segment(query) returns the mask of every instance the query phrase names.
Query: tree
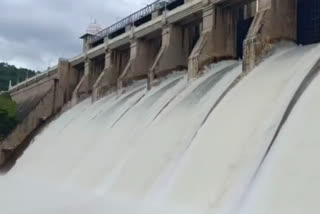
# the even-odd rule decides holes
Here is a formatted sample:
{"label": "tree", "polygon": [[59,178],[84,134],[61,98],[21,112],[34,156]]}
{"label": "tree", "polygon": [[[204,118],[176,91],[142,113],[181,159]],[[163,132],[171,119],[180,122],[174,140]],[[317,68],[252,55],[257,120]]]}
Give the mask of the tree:
{"label": "tree", "polygon": [[7,91],[8,89],[9,84],[10,80],[12,83],[12,85],[14,85],[25,80],[30,77],[34,76],[39,72],[36,72],[32,70],[24,68],[18,68],[13,65],[11,65],[7,63],[2,62],[1,64],[0,62],[0,91]]}

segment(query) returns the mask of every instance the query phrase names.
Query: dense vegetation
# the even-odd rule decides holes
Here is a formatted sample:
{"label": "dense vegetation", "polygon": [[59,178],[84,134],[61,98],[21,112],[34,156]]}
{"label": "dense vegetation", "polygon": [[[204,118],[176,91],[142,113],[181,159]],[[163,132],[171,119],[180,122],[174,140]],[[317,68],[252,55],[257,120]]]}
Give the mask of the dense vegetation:
{"label": "dense vegetation", "polygon": [[14,85],[25,80],[26,79],[36,75],[37,72],[24,68],[18,68],[13,65],[9,65],[8,63],[3,63],[3,61],[0,65],[0,140],[1,140],[11,132],[15,127],[17,123],[16,114],[17,109],[17,105],[11,98],[10,94],[1,91],[7,91],[9,86],[10,80],[13,86]]}
{"label": "dense vegetation", "polygon": [[10,133],[12,129],[16,126],[17,122],[16,117],[17,106],[15,102],[11,99],[11,97],[9,93],[0,93],[0,140],[1,140]]}
{"label": "dense vegetation", "polygon": [[12,85],[14,85],[25,80],[26,79],[36,75],[37,72],[24,68],[18,68],[13,65],[9,65],[8,63],[2,63],[4,62],[0,63],[0,91],[6,91],[8,90],[10,79],[12,83]]}

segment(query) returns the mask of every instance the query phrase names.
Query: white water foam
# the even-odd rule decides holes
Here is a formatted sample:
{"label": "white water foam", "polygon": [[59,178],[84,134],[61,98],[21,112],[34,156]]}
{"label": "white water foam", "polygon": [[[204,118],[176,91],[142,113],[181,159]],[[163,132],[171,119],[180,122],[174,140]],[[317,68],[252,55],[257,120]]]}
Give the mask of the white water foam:
{"label": "white water foam", "polygon": [[[219,214],[232,213],[238,208],[248,190],[248,186],[273,136],[288,105],[297,89],[318,58],[319,46],[298,47],[291,45],[280,48],[234,87],[222,100],[216,108],[212,109],[221,96],[240,74],[242,69],[238,62],[230,61],[219,63],[198,79],[188,84],[187,78],[178,73],[163,80],[160,85],[148,92],[143,82],[138,82],[122,95],[111,94],[92,105],[88,99],[62,115],[39,134],[14,167],[8,174],[0,177],[0,196],[1,210],[7,214],[31,213],[35,214],[67,213],[71,214],[98,213],[128,214],[137,213],[191,213],[215,213]],[[283,181],[270,182],[270,177],[262,172],[254,188],[264,194],[259,198],[253,190],[247,200],[248,204],[257,202],[257,206],[251,209],[244,208],[244,212],[256,213],[274,204],[265,202],[266,198],[278,192],[272,186],[283,185]],[[276,162],[269,162],[269,173],[275,168]],[[285,209],[276,204],[276,211]]]}
{"label": "white water foam", "polygon": [[261,214],[274,213],[288,213],[292,214],[311,213],[316,213],[319,208],[319,200],[320,187],[319,183],[320,177],[319,157],[320,145],[319,123],[320,119],[319,108],[320,110],[320,76],[317,76],[310,85],[300,99],[282,129],[257,177],[257,179],[252,187],[241,214],[250,214],[257,213]]}
{"label": "white water foam", "polygon": [[239,205],[248,185],[272,139],[284,113],[295,92],[318,58],[319,46],[282,48],[255,69],[236,86],[222,101],[212,114],[192,144],[184,158],[182,165],[172,180],[167,193],[163,197],[163,202],[159,203],[159,207],[164,207],[175,210],[180,209],[179,213],[232,213]]}

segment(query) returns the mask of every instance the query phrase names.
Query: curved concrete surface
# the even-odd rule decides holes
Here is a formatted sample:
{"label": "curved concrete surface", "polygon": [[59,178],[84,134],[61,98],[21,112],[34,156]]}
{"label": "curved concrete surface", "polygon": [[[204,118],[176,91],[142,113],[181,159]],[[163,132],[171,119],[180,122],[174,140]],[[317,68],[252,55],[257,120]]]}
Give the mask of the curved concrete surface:
{"label": "curved concrete surface", "polygon": [[[297,102],[296,106],[291,106],[301,86],[309,83],[306,78],[319,59],[320,45],[300,47],[286,44],[278,48],[273,55],[265,59],[259,66],[246,76],[238,77],[241,73],[240,62],[230,61],[219,63],[210,68],[201,78],[191,82],[181,73],[176,73],[162,79],[161,83],[150,91],[145,90],[146,84],[142,81],[137,82],[121,95],[111,94],[93,104],[86,100],[76,106],[51,123],[34,141],[10,172],[0,177],[0,193],[1,209],[5,214],[36,213],[112,213],[116,214],[137,213],[170,213],[174,214],[203,213],[228,214],[242,213],[300,213],[319,209],[316,202],[318,190],[317,153],[317,118],[319,77],[315,78]],[[281,123],[289,108],[293,109],[286,122]],[[268,150],[280,126],[283,125],[270,151]]]}

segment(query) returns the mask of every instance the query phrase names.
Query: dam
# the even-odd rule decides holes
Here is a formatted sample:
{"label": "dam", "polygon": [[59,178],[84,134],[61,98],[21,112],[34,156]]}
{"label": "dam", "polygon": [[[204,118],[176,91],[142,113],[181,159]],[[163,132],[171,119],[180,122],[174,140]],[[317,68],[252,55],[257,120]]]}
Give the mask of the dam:
{"label": "dam", "polygon": [[0,145],[0,161],[2,168],[0,176],[0,196],[1,212],[8,214],[32,213],[37,214],[54,214],[58,213],[77,214],[93,213],[134,214],[154,213],[187,214],[202,213],[223,214],[312,213],[319,209],[317,200],[319,192],[318,147],[320,136],[317,132],[320,83],[320,33],[317,23],[320,23],[320,3],[316,0],[272,0],[244,1],[240,0],[178,1],[157,1],[115,24],[94,34],[86,33],[83,37],[83,53],[71,59],[60,59],[58,65],[39,75],[10,89],[9,93],[19,105],[19,110],[24,119]]}

